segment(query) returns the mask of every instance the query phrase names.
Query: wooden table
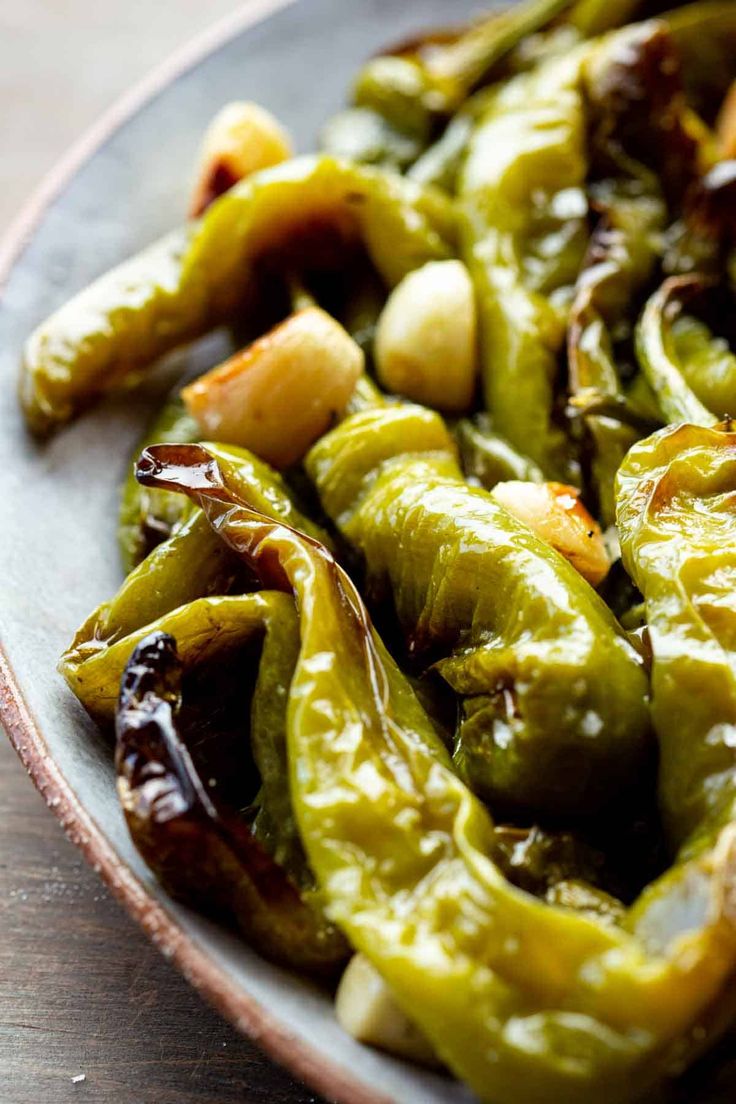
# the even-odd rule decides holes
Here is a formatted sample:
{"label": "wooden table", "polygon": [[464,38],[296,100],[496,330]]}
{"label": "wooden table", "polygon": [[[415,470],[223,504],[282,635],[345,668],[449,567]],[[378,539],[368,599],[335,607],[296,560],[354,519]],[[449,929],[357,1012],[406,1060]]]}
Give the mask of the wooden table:
{"label": "wooden table", "polygon": [[[318,1099],[274,1066],[214,1013],[146,940],[65,838],[0,731],[0,1103],[5,1104],[65,1104],[84,1100],[114,1104],[256,1104],[307,1104]],[[44,3],[33,0],[2,0],[0,7],[0,179],[0,233],[49,166],[119,93],[182,42],[233,8],[233,0],[90,0]]]}
{"label": "wooden table", "polygon": [[122,1104],[318,1104],[314,1094],[294,1082],[208,1008],[135,926],[71,845],[26,776],[9,743],[0,736],[0,1101],[4,1104],[68,1104],[85,1101]]}

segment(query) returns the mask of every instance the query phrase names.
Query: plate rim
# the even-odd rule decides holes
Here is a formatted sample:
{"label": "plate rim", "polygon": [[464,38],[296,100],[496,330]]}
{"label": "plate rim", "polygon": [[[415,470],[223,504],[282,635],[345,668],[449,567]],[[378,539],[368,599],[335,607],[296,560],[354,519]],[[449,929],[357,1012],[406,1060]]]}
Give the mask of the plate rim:
{"label": "plate rim", "polygon": [[[193,987],[238,1030],[275,1061],[311,1087],[340,1104],[395,1104],[391,1097],[369,1087],[332,1061],[322,1050],[300,1038],[258,999],[239,987],[235,992],[227,973],[181,929],[162,902],[153,897],[117,852],[82,804],[50,752],[0,639],[0,721],[29,776],[72,843],[76,845],[122,906]],[[167,86],[237,36],[277,12],[305,0],[245,0],[236,9],[184,43],[124,92],[94,121],[46,173],[0,239],[0,302],[12,271],[26,249],[47,211],[78,172],[119,128]]]}

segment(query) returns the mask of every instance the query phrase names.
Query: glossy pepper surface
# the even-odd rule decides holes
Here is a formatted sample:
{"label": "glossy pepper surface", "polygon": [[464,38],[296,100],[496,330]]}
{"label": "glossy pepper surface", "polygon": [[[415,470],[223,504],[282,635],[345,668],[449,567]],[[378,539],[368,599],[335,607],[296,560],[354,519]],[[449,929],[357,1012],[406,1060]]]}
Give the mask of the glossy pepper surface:
{"label": "glossy pepper surface", "polygon": [[470,92],[492,72],[494,66],[527,35],[542,29],[570,5],[571,0],[526,0],[502,12],[495,12],[460,32],[421,37],[367,63],[357,76],[353,93],[356,106],[372,111],[401,133],[426,141],[430,137],[435,123],[458,109]]}
{"label": "glossy pepper surface", "polygon": [[488,411],[513,446],[526,452],[553,479],[568,473],[564,433],[554,420],[554,386],[558,368],[557,359],[565,337],[567,306],[585,248],[587,204],[583,186],[587,171],[584,106],[580,86],[583,47],[499,86],[473,131],[459,186],[463,214],[463,255],[476,284],[480,318],[483,391]]}
{"label": "glossy pepper surface", "polygon": [[36,330],[25,347],[19,394],[29,427],[43,434],[73,417],[83,407],[122,382],[133,383],[160,355],[253,307],[258,293],[257,265],[266,259],[291,269],[313,259],[316,242],[326,242],[322,259],[340,257],[361,241],[384,280],[391,286],[425,261],[452,256],[453,214],[446,197],[393,174],[324,157],[304,157],[262,172],[238,184],[210,207],[202,219],[176,232],[102,277],[67,303]]}
{"label": "glossy pepper surface", "polygon": [[467,486],[458,467],[452,439],[438,414],[406,404],[368,410],[352,415],[314,446],[305,461],[328,515],[364,557],[370,593],[392,600],[410,652],[435,667],[461,698],[462,714],[454,758],[464,777],[485,797],[549,812],[598,808],[647,758],[647,681],[636,657],[600,598],[566,561],[481,489]]}
{"label": "glossy pepper surface", "polygon": [[266,585],[295,593],[300,619],[300,648],[289,700],[288,737],[292,790],[300,833],[332,918],[381,973],[401,1007],[418,1024],[443,1060],[485,1101],[514,1100],[524,1104],[588,1104],[591,1098],[612,1104],[629,1099],[675,1069],[721,1026],[733,1003],[727,990],[736,959],[736,941],[728,889],[734,851],[733,830],[722,828],[710,852],[682,862],[651,888],[627,919],[633,930],[545,904],[509,884],[490,859],[495,828],[487,812],[452,771],[444,749],[406,680],[377,639],[357,590],[325,549],[287,527],[267,520],[233,492],[214,460],[198,446],[156,446],[141,457],[139,477],[155,486],[187,492],[230,548],[240,554]]}
{"label": "glossy pepper surface", "polygon": [[[328,975],[335,972],[347,955],[347,946],[341,935],[309,898],[304,896],[239,813],[224,806],[202,780],[188,747],[182,724],[182,692],[184,671],[172,637],[156,631],[138,643],[125,669],[116,716],[116,764],[120,797],[133,841],[163,884],[176,897],[212,913],[233,917],[252,943],[269,958],[307,972]],[[284,696],[282,723],[286,721]],[[293,609],[288,601],[283,611]]]}
{"label": "glossy pepper surface", "polygon": [[[118,539],[123,567],[127,575],[155,545],[166,539],[185,513],[181,497],[164,492],[152,491],[142,487],[135,478],[133,459],[123,486],[118,523]],[[174,443],[192,443],[200,438],[199,426],[186,410],[177,390],[175,394],[169,397],[148,427],[134,451],[135,458],[146,445],[165,441]]]}
{"label": "glossy pepper surface", "polygon": [[614,524],[614,476],[626,453],[641,433],[629,417],[615,417],[615,406],[631,407],[631,382],[624,379],[632,316],[638,314],[639,302],[655,272],[662,249],[662,236],[667,220],[667,206],[656,171],[672,149],[691,151],[690,141],[682,136],[678,115],[673,122],[672,105],[681,99],[680,68],[665,24],[652,22],[608,35],[592,47],[584,66],[584,89],[588,115],[591,164],[590,196],[598,216],[577,281],[569,322],[567,344],[570,388],[573,410],[586,410],[596,400],[608,400],[609,414],[582,414],[590,457],[587,475],[604,525]]}
{"label": "glossy pepper surface", "polygon": [[734,779],[733,742],[736,735],[736,550],[734,546],[736,493],[736,435],[730,424],[704,427],[686,424],[668,427],[632,448],[618,476],[618,519],[624,563],[645,598],[648,630],[653,656],[653,716],[660,746],[662,807],[672,838],[679,843],[719,816],[732,819]]}

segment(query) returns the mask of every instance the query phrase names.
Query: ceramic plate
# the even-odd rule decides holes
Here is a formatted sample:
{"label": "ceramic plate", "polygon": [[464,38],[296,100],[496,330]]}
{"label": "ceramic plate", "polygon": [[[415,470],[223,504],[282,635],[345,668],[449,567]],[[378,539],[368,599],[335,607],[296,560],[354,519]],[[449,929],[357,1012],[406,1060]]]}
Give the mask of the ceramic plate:
{"label": "ceramic plate", "polygon": [[[49,805],[123,904],[199,990],[271,1055],[323,1093],[345,1104],[455,1104],[472,1099],[459,1085],[361,1047],[344,1034],[334,1020],[331,1002],[315,988],[263,961],[239,939],[171,901],[157,885],[131,845],[115,793],[111,751],[55,672],[57,658],[88,611],[116,590],[121,578],[115,538],[117,495],[130,450],[155,399],[154,388],[129,400],[110,401],[40,448],[26,437],[14,398],[21,343],[39,321],[94,278],[168,229],[185,212],[192,168],[203,129],[217,108],[232,98],[256,99],[286,123],[302,150],[313,148],[319,124],[343,102],[351,78],[365,56],[415,30],[448,23],[448,0],[252,0],[240,13],[172,61],[106,117],[45,183],[0,252],[0,467],[0,640],[0,705],[4,726]],[[178,368],[213,359],[206,347],[179,357]],[[470,0],[452,0],[451,19],[458,20],[478,9]]]}

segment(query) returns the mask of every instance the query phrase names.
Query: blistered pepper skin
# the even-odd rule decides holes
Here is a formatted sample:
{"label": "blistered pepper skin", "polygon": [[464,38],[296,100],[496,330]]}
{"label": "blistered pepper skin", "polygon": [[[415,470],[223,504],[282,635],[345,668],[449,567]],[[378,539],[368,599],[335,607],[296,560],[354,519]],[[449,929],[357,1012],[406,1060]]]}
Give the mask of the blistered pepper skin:
{"label": "blistered pepper skin", "polygon": [[732,749],[736,734],[736,494],[736,432],[728,425],[705,427],[686,425],[668,427],[637,445],[630,452],[618,476],[618,520],[624,564],[646,599],[647,624],[653,655],[653,718],[660,744],[661,803],[671,837],[678,844],[689,837],[699,825],[724,815],[731,819],[736,771]]}
{"label": "blistered pepper skin", "polygon": [[444,1062],[487,1104],[625,1104],[683,1065],[723,1027],[732,1005],[727,989],[736,961],[736,932],[729,902],[736,845],[732,828],[719,829],[708,852],[680,863],[649,890],[620,927],[605,919],[544,903],[510,885],[493,864],[494,826],[487,812],[452,771],[445,750],[408,683],[376,637],[358,591],[324,548],[285,526],[268,521],[228,487],[226,475],[204,449],[194,446],[157,446],[146,451],[138,467],[139,477],[154,487],[183,490],[198,504],[230,549],[242,556],[264,585],[295,593],[300,621],[300,649],[289,697],[288,746],[296,814],[310,863],[328,903],[329,915],[379,971],[402,1009],[419,1026]]}
{"label": "blistered pepper skin", "polygon": [[257,294],[256,264],[266,255],[277,257],[290,269],[313,258],[315,241],[327,238],[326,256],[343,255],[345,247],[361,242],[389,287],[426,261],[447,258],[453,253],[454,215],[446,197],[390,173],[324,157],[303,157],[261,172],[237,185],[210,207],[202,219],[167,237],[98,280],[67,303],[38,328],[26,343],[21,370],[20,398],[29,428],[39,434],[49,433],[113,387],[134,382],[159,356],[232,318],[239,309],[246,310]]}
{"label": "blistered pepper skin", "polygon": [[464,778],[488,800],[550,812],[598,809],[648,758],[647,684],[643,669],[600,598],[563,558],[481,489],[467,486],[456,463],[453,443],[438,414],[408,404],[353,414],[314,447],[306,460],[325,509],[365,560],[369,590],[392,600],[411,653],[432,662],[461,699],[463,713],[454,758]]}

